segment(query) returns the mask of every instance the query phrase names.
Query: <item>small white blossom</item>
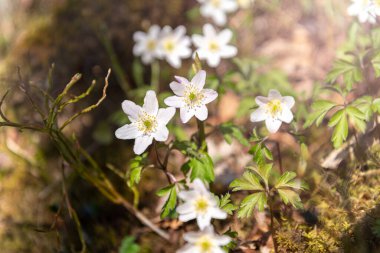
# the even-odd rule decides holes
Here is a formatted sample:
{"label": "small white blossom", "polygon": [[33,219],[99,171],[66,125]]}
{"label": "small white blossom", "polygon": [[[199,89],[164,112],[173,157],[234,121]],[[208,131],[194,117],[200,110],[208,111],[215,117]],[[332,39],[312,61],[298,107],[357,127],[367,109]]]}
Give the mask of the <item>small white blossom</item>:
{"label": "small white blossom", "polygon": [[123,126],[116,130],[115,136],[120,139],[135,139],[134,147],[133,149],[136,155],[142,154],[152,142],[154,139],[158,141],[166,141],[168,138],[169,132],[166,126],[175,113],[175,108],[159,108],[155,91],[149,90],[146,94],[142,108],[133,102],[128,100],[123,101],[122,106],[123,111],[127,114],[131,123]]}
{"label": "small white blossom", "polygon": [[193,34],[192,38],[194,45],[198,48],[196,52],[197,52],[200,59],[206,59],[209,66],[214,67],[218,66],[220,62],[221,58],[231,58],[237,54],[237,48],[231,45],[228,45],[233,35],[231,29],[225,29],[218,33],[216,31],[214,27],[210,24],[205,24],[203,27],[203,35]]}
{"label": "small white blossom", "polygon": [[170,26],[166,26],[162,29],[158,51],[160,58],[164,59],[173,67],[177,68],[181,67],[181,59],[190,57],[192,53],[191,47],[191,42],[190,38],[186,34],[186,29],[184,26],[180,26],[173,30]]}
{"label": "small white blossom", "polygon": [[235,11],[238,9],[238,5],[235,0],[199,0],[197,1],[201,3],[200,11],[202,16],[211,18],[218,26],[222,26],[226,24],[227,20],[227,15],[225,14],[230,13]]}
{"label": "small white blossom", "polygon": [[170,87],[173,91],[175,95],[167,98],[164,101],[166,105],[177,108],[180,108],[180,117],[183,123],[187,122],[194,116],[202,121],[206,120],[208,116],[208,110],[206,105],[216,99],[218,95],[217,92],[211,89],[203,89],[205,83],[206,77],[206,73],[204,70],[200,70],[189,82],[186,78],[177,76],[175,77],[178,82],[174,81],[170,83]]}
{"label": "small white blossom", "polygon": [[208,191],[203,183],[200,179],[195,179],[189,191],[181,191],[178,195],[180,199],[184,201],[184,203],[178,206],[176,210],[179,214],[179,221],[185,222],[196,219],[199,227],[202,230],[209,226],[212,218],[219,219],[224,219],[227,217],[227,213],[220,209],[216,200],[214,196]]}
{"label": "small white blossom", "polygon": [[360,22],[363,23],[368,22],[373,24],[376,23],[376,16],[380,14],[380,5],[378,1],[370,0],[352,0],[352,4],[348,7],[347,11],[350,16],[357,16]]}
{"label": "small white blossom", "polygon": [[199,232],[191,232],[185,233],[183,237],[187,244],[182,248],[178,250],[177,249],[177,253],[223,253],[225,252],[222,247],[230,243],[231,239],[229,236],[223,235],[219,235],[215,234],[212,227],[209,227],[204,230]]}
{"label": "small white blossom", "polygon": [[133,34],[133,38],[135,42],[135,44],[133,48],[133,54],[136,56],[140,56],[142,57],[142,61],[144,64],[148,64],[158,57],[158,50],[160,31],[160,27],[156,25],[152,25],[149,29],[147,33],[142,32],[140,31],[136,32]]}
{"label": "small white blossom", "polygon": [[293,97],[287,96],[282,97],[280,93],[276,90],[270,90],[268,97],[258,96],[255,100],[260,107],[254,111],[250,116],[250,120],[253,122],[265,121],[267,129],[272,133],[277,132],[283,122],[288,123],[292,122],[293,117],[293,113],[292,115],[291,109],[294,105],[295,101]]}

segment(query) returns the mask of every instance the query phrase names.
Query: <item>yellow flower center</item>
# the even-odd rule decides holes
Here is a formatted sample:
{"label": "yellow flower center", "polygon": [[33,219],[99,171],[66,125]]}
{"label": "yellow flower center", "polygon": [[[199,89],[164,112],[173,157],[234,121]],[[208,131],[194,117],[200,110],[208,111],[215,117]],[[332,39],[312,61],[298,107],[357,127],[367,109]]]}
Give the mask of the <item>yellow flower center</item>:
{"label": "yellow flower center", "polygon": [[154,40],[150,40],[149,42],[148,40],[147,47],[149,51],[153,51],[156,47],[156,42]]}
{"label": "yellow flower center", "polygon": [[137,122],[137,129],[145,134],[149,134],[155,131],[156,131],[157,126],[157,122],[156,117],[155,117],[144,112],[139,116],[139,118]]}
{"label": "yellow flower center", "polygon": [[197,245],[202,253],[211,253],[211,252],[213,245],[211,242],[209,237],[208,236],[204,236],[202,237],[201,237],[197,243]]}
{"label": "yellow flower center", "polygon": [[195,208],[198,213],[205,213],[207,210],[209,206],[209,204],[207,200],[203,197],[200,197],[200,198],[196,200],[195,204]]}
{"label": "yellow flower center", "polygon": [[188,85],[185,90],[184,99],[185,102],[188,107],[193,108],[201,106],[204,96],[202,92],[201,92],[192,85]]}
{"label": "yellow flower center", "polygon": [[171,40],[167,41],[164,43],[164,47],[166,51],[171,52],[174,50],[175,46],[173,42],[174,41],[169,41]]}
{"label": "yellow flower center", "polygon": [[220,0],[211,0],[211,4],[215,7],[216,7],[216,8],[220,6]]}
{"label": "yellow flower center", "polygon": [[276,99],[269,101],[267,104],[267,109],[268,111],[271,115],[273,117],[277,116],[278,114],[282,112],[282,108],[281,101],[277,99]]}
{"label": "yellow flower center", "polygon": [[219,50],[219,46],[218,43],[214,42],[210,42],[209,46],[209,50],[213,52],[218,51]]}

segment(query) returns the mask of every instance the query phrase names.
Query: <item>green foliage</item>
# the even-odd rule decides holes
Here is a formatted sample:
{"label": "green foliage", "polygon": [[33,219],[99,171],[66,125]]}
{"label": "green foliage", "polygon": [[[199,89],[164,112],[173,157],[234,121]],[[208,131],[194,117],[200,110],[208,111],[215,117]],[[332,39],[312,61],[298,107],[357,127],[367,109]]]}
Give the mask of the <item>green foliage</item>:
{"label": "green foliage", "polygon": [[[277,193],[282,201],[286,204],[290,204],[297,208],[302,208],[301,200],[297,192],[299,190],[303,190],[307,189],[306,185],[297,180],[295,172],[285,172],[280,177],[276,177],[277,173],[272,170],[273,164],[262,164],[254,167],[248,167],[249,171],[246,171],[241,178],[235,179],[230,185],[233,191],[253,191],[253,193],[244,198],[240,205],[238,212],[238,217],[243,218],[251,216],[252,213],[255,208],[262,212],[267,204],[268,198],[271,198],[273,193]],[[271,178],[275,179],[273,183],[269,182]]]}
{"label": "green foliage", "polygon": [[130,187],[132,187],[136,185],[140,182],[142,170],[146,166],[148,161],[147,157],[147,153],[142,154],[142,155],[134,157],[131,161],[129,166],[129,170],[128,170],[126,175],[127,185]]}
{"label": "green foliage", "polygon": [[245,146],[249,146],[249,143],[245,137],[243,133],[239,127],[230,122],[226,123],[224,123],[219,126],[219,128],[222,133],[225,140],[228,144],[231,144],[232,143],[232,139],[234,138],[241,143],[241,144]]}
{"label": "green foliage", "polygon": [[135,238],[131,236],[127,236],[123,238],[121,246],[120,245],[118,253],[136,253],[140,252],[140,247],[139,245],[135,243]]}
{"label": "green foliage", "polygon": [[253,160],[256,164],[261,165],[266,163],[267,159],[269,160],[273,160],[273,157],[271,151],[266,147],[265,143],[260,141],[260,142],[254,145],[249,151],[249,153],[253,156]]}
{"label": "green foliage", "polygon": [[362,72],[359,61],[353,63],[353,62],[346,60],[342,59],[338,59],[340,60],[335,61],[332,70],[328,73],[326,78],[326,82],[333,84],[341,75],[343,78],[343,80],[346,86],[346,88],[349,92],[352,88],[353,84],[362,81],[363,77]]}
{"label": "green foliage", "polygon": [[198,157],[193,157],[188,160],[182,167],[182,170],[185,172],[190,171],[190,177],[191,181],[192,181],[197,178],[209,183],[214,181],[215,177],[214,172],[214,167],[213,162],[210,156],[206,153],[202,153],[197,156]]}
{"label": "green foliage", "polygon": [[161,197],[168,196],[168,197],[162,209],[161,216],[162,219],[166,217],[175,209],[177,201],[177,191],[176,184],[172,184],[168,186],[159,190],[157,193],[157,195]]}
{"label": "green foliage", "polygon": [[304,125],[304,128],[306,128],[310,126],[315,122],[316,126],[319,126],[327,113],[327,112],[336,106],[336,103],[326,100],[318,100],[313,103],[311,107],[313,111],[307,118],[307,119]]}
{"label": "green foliage", "polygon": [[224,196],[223,194],[219,199],[218,197],[219,207],[223,210],[227,213],[227,214],[232,215],[233,211],[237,209],[239,207],[235,206],[231,201],[229,192],[228,194],[227,192]]}

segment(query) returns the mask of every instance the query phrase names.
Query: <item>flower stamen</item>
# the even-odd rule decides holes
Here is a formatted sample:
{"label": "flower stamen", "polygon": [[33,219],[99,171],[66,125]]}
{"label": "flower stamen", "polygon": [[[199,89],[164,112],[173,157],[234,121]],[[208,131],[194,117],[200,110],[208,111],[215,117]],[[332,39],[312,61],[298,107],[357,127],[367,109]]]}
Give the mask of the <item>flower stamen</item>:
{"label": "flower stamen", "polygon": [[199,213],[205,213],[208,209],[209,205],[208,200],[203,197],[198,198],[195,202],[195,210]]}
{"label": "flower stamen", "polygon": [[137,122],[137,129],[145,134],[150,134],[156,131],[157,127],[157,122],[156,117],[152,116],[145,112],[143,112],[139,117],[138,121]]}
{"label": "flower stamen", "polygon": [[277,99],[276,99],[269,101],[267,104],[267,112],[274,118],[275,116],[276,118],[278,114],[282,112],[282,108],[281,101]]}

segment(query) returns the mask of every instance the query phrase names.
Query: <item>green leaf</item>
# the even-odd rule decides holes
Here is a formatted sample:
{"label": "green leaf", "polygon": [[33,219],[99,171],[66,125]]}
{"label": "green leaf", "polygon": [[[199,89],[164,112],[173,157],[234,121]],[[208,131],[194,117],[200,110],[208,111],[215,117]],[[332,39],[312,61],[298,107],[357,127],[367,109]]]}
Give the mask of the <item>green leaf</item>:
{"label": "green leaf", "polygon": [[334,148],[337,148],[341,146],[346,139],[348,135],[348,123],[346,115],[345,109],[341,109],[334,114],[330,120],[328,125],[331,127],[335,127],[332,136],[332,140]]}
{"label": "green leaf", "polygon": [[122,241],[121,245],[118,252],[121,253],[136,253],[140,252],[140,246],[134,242],[135,240],[136,239],[132,236],[125,236]]}
{"label": "green leaf", "polygon": [[249,217],[253,214],[252,213],[255,208],[259,210],[259,211],[263,211],[267,202],[267,198],[265,192],[258,192],[250,195],[244,198],[240,205],[240,208],[238,212],[238,218],[244,218]]}
{"label": "green leaf", "polygon": [[305,123],[303,127],[306,128],[310,126],[315,122],[316,126],[319,126],[321,123],[327,112],[333,108],[335,105],[336,107],[336,103],[326,100],[318,100],[313,103],[312,106],[311,106],[314,112],[310,114],[307,118]]}
{"label": "green leaf", "polygon": [[166,217],[175,209],[177,201],[177,194],[176,187],[175,183],[164,188],[159,190],[156,194],[161,197],[169,195],[162,209],[161,216],[162,219]]}
{"label": "green leaf", "polygon": [[275,188],[289,187],[288,184],[297,176],[296,173],[287,171],[288,172],[283,173],[280,177],[276,182],[275,184]]}
{"label": "green leaf", "polygon": [[371,96],[364,96],[360,97],[350,104],[352,106],[360,110],[365,116],[364,120],[369,121],[372,116],[373,112],[372,104],[372,100],[373,100]]}
{"label": "green leaf", "polygon": [[126,175],[127,185],[132,188],[133,186],[138,184],[140,182],[141,176],[142,171],[145,166],[147,162],[147,155],[146,153],[140,156],[137,156],[131,160],[129,168]]}
{"label": "green leaf", "polygon": [[280,197],[285,204],[289,204],[289,203],[295,207],[296,208],[303,208],[303,206],[300,198],[298,194],[294,191],[290,189],[277,189],[278,192]]}
{"label": "green leaf", "polygon": [[265,145],[264,143],[260,142],[252,147],[249,151],[250,154],[252,154],[254,162],[259,165],[262,165],[266,163],[266,159],[271,160],[273,159],[273,157],[270,151]]}
{"label": "green leaf", "polygon": [[375,112],[380,113],[380,98],[377,98],[373,100],[372,107]]}
{"label": "green leaf", "polygon": [[195,178],[198,178],[209,183],[214,181],[215,177],[214,172],[214,167],[213,162],[211,158],[207,153],[202,153],[204,154],[200,154],[196,157],[192,158],[191,157],[187,163],[188,168],[191,170],[190,178],[192,182]]}
{"label": "green leaf", "polygon": [[371,61],[373,68],[375,72],[375,76],[376,78],[380,77],[380,52],[379,50],[372,59]]}
{"label": "green leaf", "polygon": [[331,83],[331,84],[335,82],[339,77],[339,76],[343,76],[343,80],[346,85],[347,90],[351,90],[354,83],[360,82],[363,78],[360,66],[349,61],[341,59],[338,59],[334,64],[332,69],[327,75],[326,82]]}
{"label": "green leaf", "polygon": [[230,123],[225,123],[220,126],[220,129],[222,133],[224,138],[228,144],[231,144],[232,142],[233,137],[243,145],[245,146],[249,146],[249,142],[248,141],[245,137],[243,133],[240,128],[233,124],[234,123],[228,122]]}
{"label": "green leaf", "polygon": [[241,178],[235,179],[232,183],[231,181],[230,188],[234,191],[248,190],[257,191],[263,191],[264,189],[260,182],[260,179],[254,174],[250,172],[246,171],[243,175],[243,177]]}
{"label": "green leaf", "polygon": [[347,115],[348,113],[349,118],[354,125],[356,129],[357,129],[361,132],[364,133],[366,128],[366,124],[365,119],[366,121],[366,116],[363,112],[356,108],[352,106],[348,106],[346,109]]}
{"label": "green leaf", "polygon": [[252,167],[246,167],[251,170],[260,177],[260,179],[267,187],[270,175],[272,170],[273,164],[269,163],[271,164],[264,164]]}
{"label": "green leaf", "polygon": [[230,196],[230,194],[228,193],[224,195],[219,199],[219,207],[227,213],[227,214],[232,215],[233,211],[237,209],[239,207],[235,206],[231,201]]}

